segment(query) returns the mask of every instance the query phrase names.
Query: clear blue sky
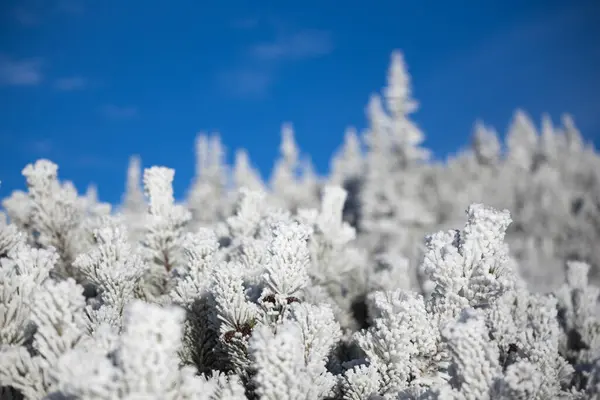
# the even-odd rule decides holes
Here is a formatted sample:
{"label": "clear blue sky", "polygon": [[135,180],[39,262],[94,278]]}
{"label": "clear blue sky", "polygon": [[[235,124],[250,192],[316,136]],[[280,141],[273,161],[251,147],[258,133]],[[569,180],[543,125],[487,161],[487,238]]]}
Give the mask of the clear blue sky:
{"label": "clear blue sky", "polygon": [[391,50],[402,49],[413,79],[414,94],[422,105],[415,118],[427,135],[427,144],[440,158],[466,144],[474,119],[481,118],[503,132],[515,107],[524,107],[536,120],[547,110],[557,122],[561,111],[571,112],[587,139],[597,142],[600,131],[600,6],[594,1],[511,0],[487,1],[305,1],[173,0],[169,1],[111,0],[3,0],[0,6],[0,142],[3,152],[0,162],[0,198],[24,185],[20,172],[25,164],[43,156],[59,163],[61,177],[72,180],[82,192],[90,181],[98,184],[101,199],[116,203],[122,194],[128,155],[139,153],[145,166],[163,164],[176,169],[176,194],[181,198],[193,175],[193,139],[198,131],[219,131],[231,157],[235,148],[246,147],[254,164],[267,175],[277,154],[281,122],[293,121],[301,150],[311,155],[319,173],[326,172],[331,154],[341,143],[345,126],[364,127],[364,109],[370,93],[383,87]]}

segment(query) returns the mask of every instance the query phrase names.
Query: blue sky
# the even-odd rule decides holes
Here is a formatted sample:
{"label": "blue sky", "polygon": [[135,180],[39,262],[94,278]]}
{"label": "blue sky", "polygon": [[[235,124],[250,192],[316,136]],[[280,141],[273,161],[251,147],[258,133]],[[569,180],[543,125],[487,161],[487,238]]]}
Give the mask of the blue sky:
{"label": "blue sky", "polygon": [[101,199],[116,203],[122,194],[128,157],[133,153],[141,154],[144,166],[166,165],[176,169],[175,193],[181,198],[192,177],[194,165],[193,140],[198,131],[219,131],[231,157],[235,148],[246,147],[254,164],[267,176],[277,154],[281,123],[292,121],[301,150],[310,154],[318,172],[326,172],[331,153],[341,144],[345,126],[365,127],[364,110],[369,94],[383,87],[391,50],[402,49],[412,75],[414,94],[422,106],[414,118],[427,134],[426,144],[440,158],[466,144],[475,118],[481,118],[503,133],[515,108],[522,107],[537,120],[547,110],[557,122],[561,112],[570,112],[588,140],[598,141],[600,130],[600,8],[594,1],[512,0],[484,1],[358,1],[308,0],[301,2],[221,0],[124,1],[120,0],[4,0],[0,6],[0,143],[4,149],[0,162],[0,198],[25,185],[19,172],[27,163],[43,156],[59,163],[61,178],[72,180],[82,192],[90,181],[97,183]]}

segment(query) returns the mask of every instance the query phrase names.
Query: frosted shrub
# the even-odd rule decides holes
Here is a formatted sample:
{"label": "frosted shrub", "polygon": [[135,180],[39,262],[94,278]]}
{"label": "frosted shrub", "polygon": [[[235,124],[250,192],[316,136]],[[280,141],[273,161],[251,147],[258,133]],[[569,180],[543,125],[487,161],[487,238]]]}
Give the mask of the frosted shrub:
{"label": "frosted shrub", "polygon": [[332,161],[331,177],[316,177],[308,157],[300,154],[291,123],[282,126],[280,154],[269,182],[262,181],[245,150],[238,150],[233,168],[226,166],[219,135],[197,137],[197,171],[184,204],[175,201],[172,168],[154,166],[143,170],[140,157],[131,158],[123,203],[114,210],[99,201],[93,185],[81,196],[71,183],[58,180],[58,165],[41,159],[23,169],[28,192],[16,191],[2,201],[4,211],[0,215],[0,399],[157,399],[241,400],[246,399],[351,400],[429,399],[500,400],[591,399],[600,396],[599,247],[600,229],[600,156],[584,141],[572,118],[565,115],[558,126],[545,114],[540,127],[523,111],[516,111],[505,140],[482,121],[475,125],[471,146],[442,163],[431,163],[422,132],[410,118],[417,107],[402,54],[394,51],[385,90],[371,98],[367,108],[368,126],[363,133],[349,126],[344,143]]}
{"label": "frosted shrub", "polygon": [[[181,325],[184,315],[182,309],[172,308],[165,308],[136,301],[128,306],[125,318],[125,328],[117,343],[117,348],[113,355],[103,354],[92,347],[80,347],[62,357],[59,367],[54,373],[62,394],[78,398],[117,399],[142,398],[182,399],[243,398],[243,389],[234,377],[229,380],[196,376],[194,370],[187,367],[179,368],[179,359],[176,352],[181,344]],[[74,368],[78,363],[84,361],[92,363],[93,367]]]}
{"label": "frosted shrub", "polygon": [[190,212],[182,206],[174,203],[172,183],[175,171],[165,167],[152,167],[144,171],[144,188],[148,202],[148,209],[145,222],[145,230],[141,245],[144,250],[143,254],[149,265],[149,273],[144,275],[143,282],[139,287],[139,297],[157,300],[168,291],[169,275],[175,268],[181,265],[182,259],[182,252],[181,243],[186,225],[191,218]]}
{"label": "frosted shrub", "polygon": [[88,312],[92,324],[107,323],[118,329],[121,329],[123,310],[127,303],[134,298],[134,293],[139,284],[142,277],[148,270],[148,266],[127,241],[127,229],[108,219],[104,219],[104,227],[95,230],[94,235],[97,246],[87,253],[79,255],[74,263],[86,280],[95,285],[100,294],[98,301],[93,307],[89,305]]}
{"label": "frosted shrub", "polygon": [[369,278],[365,273],[364,267],[367,262],[366,254],[360,251],[354,246],[356,235],[356,230],[343,220],[343,209],[347,194],[342,188],[333,186],[326,186],[323,191],[321,210],[299,210],[299,218],[312,227],[313,233],[310,238],[309,244],[311,265],[308,269],[312,284],[307,290],[307,295],[316,301],[327,302],[333,305],[336,315],[336,319],[345,327],[351,328],[356,322],[352,315],[352,306],[354,301],[368,290]]}
{"label": "frosted shrub", "polygon": [[600,294],[600,288],[588,284],[588,272],[590,268],[586,263],[578,262],[569,262],[567,266],[567,272],[566,283],[555,292],[558,300],[558,319],[562,332],[560,346],[561,353],[567,358],[585,365],[593,364],[600,350],[600,321],[598,311],[598,301]]}
{"label": "frosted shrub", "polygon": [[223,200],[227,198],[226,193],[226,175],[227,171],[224,161],[225,152],[218,135],[208,136],[204,134],[199,134],[196,139],[196,174],[194,180],[191,185],[187,200],[187,206],[191,213],[190,220],[190,224],[197,228],[211,224],[227,216],[229,206],[228,202]]}
{"label": "frosted shrub", "polygon": [[504,293],[512,288],[514,275],[504,240],[505,232],[511,220],[507,211],[499,212],[475,203],[467,211],[468,221],[463,231],[439,232],[427,238],[427,248],[421,268],[431,281],[434,289],[431,295],[431,310],[444,318],[455,318],[464,307],[486,307]]}
{"label": "frosted shrub", "polygon": [[56,249],[60,257],[52,273],[63,278],[72,277],[80,279],[73,269],[72,263],[79,252],[85,249],[88,244],[85,227],[86,218],[105,213],[110,209],[96,209],[94,198],[80,198],[71,182],[62,183],[58,181],[58,166],[48,160],[42,159],[26,166],[22,172],[26,179],[28,190],[26,196],[19,192],[15,192],[12,197],[3,202],[12,221],[27,235],[27,239],[32,245],[46,247],[52,246]]}

